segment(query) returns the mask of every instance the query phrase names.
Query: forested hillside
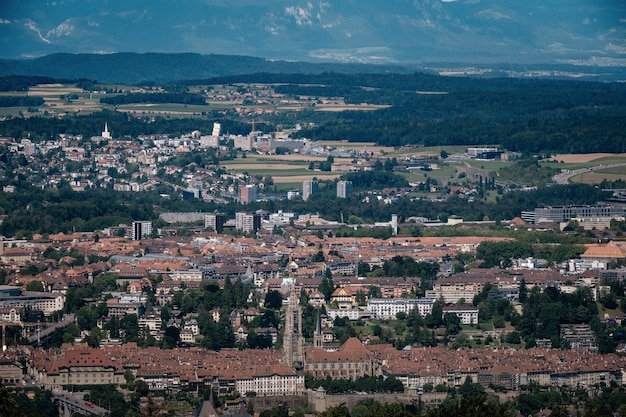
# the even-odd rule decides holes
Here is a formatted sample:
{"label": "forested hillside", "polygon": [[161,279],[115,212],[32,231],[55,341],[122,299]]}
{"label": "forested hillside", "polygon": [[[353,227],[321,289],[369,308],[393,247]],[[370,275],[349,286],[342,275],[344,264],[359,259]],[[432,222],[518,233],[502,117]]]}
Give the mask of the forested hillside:
{"label": "forested hillside", "polygon": [[[239,83],[258,83],[273,84],[276,92],[288,96],[306,96],[316,98],[341,98],[348,104],[364,103],[390,106],[376,111],[345,111],[334,114],[312,111],[299,114],[302,122],[309,121],[314,126],[300,131],[299,136],[317,140],[369,141],[388,146],[415,144],[427,146],[497,144],[508,150],[532,153],[549,153],[626,152],[626,137],[623,127],[626,110],[626,85],[622,83],[609,83],[561,80],[534,79],[445,77],[423,73],[401,74],[281,74],[261,73],[182,82],[185,86]],[[278,116],[272,119],[281,124],[284,120]]]}
{"label": "forested hillside", "polygon": [[338,75],[332,85],[332,77],[309,77],[309,85],[289,85],[277,87],[278,92],[293,94],[332,97],[344,97],[347,103],[388,104],[392,107],[371,112],[345,111],[301,132],[301,136],[319,140],[346,139],[350,141],[373,141],[381,145],[398,146],[409,144],[420,144],[425,146],[498,144],[507,150],[533,153],[544,152],[578,153],[595,152],[622,152],[626,150],[626,137],[622,127],[626,110],[626,85],[615,83],[597,83],[568,81],[503,79],[493,80],[439,77],[422,74],[396,75],[364,75],[348,79]]}
{"label": "forested hillside", "polygon": [[[318,74],[279,74],[261,73],[182,81],[167,85],[163,93],[111,95],[101,99],[102,104],[119,105],[133,103],[175,103],[205,105],[207,98],[201,92],[220,85],[234,85],[254,96],[254,86],[262,85],[272,89],[280,97],[296,100],[306,97],[310,104],[293,111],[284,108],[270,109],[261,120],[255,120],[257,129],[266,132],[276,131],[277,126],[304,125],[296,136],[316,140],[368,141],[387,146],[417,145],[426,146],[460,145],[465,146],[492,144],[507,150],[533,154],[606,152],[619,153],[626,151],[626,132],[623,128],[626,111],[626,83],[616,83],[538,79],[444,77],[425,73],[345,74],[326,72]],[[228,133],[248,133],[255,112],[249,116],[236,110],[240,103],[229,109],[207,106],[201,117],[178,120],[166,117],[134,118],[109,112],[86,116],[73,116],[58,120],[39,117],[9,119],[2,122],[2,134],[16,138],[31,135],[35,139],[45,131],[49,138],[62,133],[93,135],[99,132],[105,120],[117,134],[135,136],[142,134],[161,133],[175,135],[195,130],[210,131],[213,122],[219,121]],[[358,106],[364,103],[384,106],[376,110],[318,111],[316,104],[326,100]],[[19,90],[36,82],[41,78],[8,77],[0,79],[0,87],[14,80]],[[249,100],[248,109],[265,108],[265,104]],[[75,85],[95,85],[78,80]]]}

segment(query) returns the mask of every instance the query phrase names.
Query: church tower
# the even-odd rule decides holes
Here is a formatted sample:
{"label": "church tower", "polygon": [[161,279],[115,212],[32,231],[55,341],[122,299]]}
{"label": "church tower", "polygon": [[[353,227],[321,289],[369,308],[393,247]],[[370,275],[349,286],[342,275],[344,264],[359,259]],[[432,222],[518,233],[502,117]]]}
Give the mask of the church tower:
{"label": "church tower", "polygon": [[304,355],[302,331],[302,312],[298,302],[295,289],[292,287],[290,292],[289,301],[286,307],[285,320],[285,325],[283,339],[283,356],[285,364],[293,367],[297,370],[303,369],[304,363]]}
{"label": "church tower", "polygon": [[103,130],[101,136],[101,137],[105,139],[112,139],[110,131],[108,129],[108,123],[105,122],[104,132]]}
{"label": "church tower", "polygon": [[323,349],[324,336],[323,335],[321,327],[321,320],[320,313],[318,310],[316,321],[316,326],[314,334],[314,347],[316,348]]}

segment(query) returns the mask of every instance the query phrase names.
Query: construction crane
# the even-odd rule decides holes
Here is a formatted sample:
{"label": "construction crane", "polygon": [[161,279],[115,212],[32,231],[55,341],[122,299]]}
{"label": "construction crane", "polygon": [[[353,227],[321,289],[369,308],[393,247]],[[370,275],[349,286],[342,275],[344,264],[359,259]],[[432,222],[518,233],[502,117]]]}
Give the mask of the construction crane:
{"label": "construction crane", "polygon": [[27,337],[23,335],[25,327],[38,327],[37,331],[39,332],[39,327],[43,323],[37,322],[23,322],[21,321],[17,322],[1,320],[2,336],[2,350],[4,353],[7,349],[6,336],[6,330],[7,326],[18,326],[22,328],[22,337]]}

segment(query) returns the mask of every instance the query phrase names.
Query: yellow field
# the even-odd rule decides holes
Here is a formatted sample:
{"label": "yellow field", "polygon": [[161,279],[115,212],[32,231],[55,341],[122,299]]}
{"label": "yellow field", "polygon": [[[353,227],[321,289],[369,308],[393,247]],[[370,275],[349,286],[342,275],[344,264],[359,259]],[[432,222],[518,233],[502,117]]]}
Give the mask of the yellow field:
{"label": "yellow field", "polygon": [[51,96],[57,96],[73,94],[79,94],[85,92],[80,88],[59,84],[41,84],[34,87],[29,88],[28,95],[31,96],[42,96],[46,97]]}
{"label": "yellow field", "polygon": [[626,158],[626,154],[597,153],[590,153],[588,154],[559,154],[548,160],[553,161],[562,161],[565,163],[585,163],[593,161],[601,158],[617,156]]}
{"label": "yellow field", "polygon": [[605,171],[595,171],[585,172],[571,178],[570,181],[575,183],[596,184],[600,183],[604,180],[611,181],[622,180],[626,180],[626,167],[620,167],[618,168],[612,168]]}
{"label": "yellow field", "polygon": [[340,174],[336,173],[311,172],[311,175],[286,176],[272,176],[274,183],[278,184],[291,183],[302,182],[306,180],[311,180],[314,176],[320,180],[334,180],[335,178],[339,178]]}

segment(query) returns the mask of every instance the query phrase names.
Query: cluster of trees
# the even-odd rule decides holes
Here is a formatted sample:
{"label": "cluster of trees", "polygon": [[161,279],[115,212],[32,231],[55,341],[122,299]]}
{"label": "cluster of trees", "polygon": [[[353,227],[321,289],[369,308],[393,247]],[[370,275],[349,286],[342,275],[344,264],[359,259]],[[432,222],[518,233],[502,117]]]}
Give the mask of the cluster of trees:
{"label": "cluster of trees", "polygon": [[44,104],[44,100],[42,97],[28,96],[0,96],[0,107],[36,107]]}
{"label": "cluster of trees", "polygon": [[382,404],[372,398],[359,401],[351,410],[344,404],[332,407],[319,415],[323,417],[422,417],[442,417],[446,416],[477,417],[487,416],[500,417],[512,417],[514,413],[514,406],[513,402],[501,403],[496,399],[487,396],[482,386],[474,383],[468,378],[459,388],[449,387],[448,391],[449,395],[443,403],[433,406],[426,406],[419,399],[407,405],[396,403],[388,403]]}
{"label": "cluster of trees", "polygon": [[392,376],[385,378],[381,376],[377,377],[373,376],[366,376],[360,377],[353,381],[345,379],[334,379],[327,377],[322,379],[316,378],[309,374],[305,374],[305,387],[309,389],[315,389],[321,387],[329,394],[334,394],[354,392],[379,393],[385,393],[404,392],[404,387],[401,381]]}
{"label": "cluster of trees", "polygon": [[596,335],[599,349],[602,354],[614,351],[616,343],[608,334],[606,326],[601,324],[598,317],[598,308],[589,288],[583,286],[570,294],[559,291],[556,287],[547,287],[543,292],[535,286],[529,293],[522,292],[521,298],[524,314],[521,316],[514,313],[511,317],[511,322],[524,340],[527,347],[533,347],[538,339],[550,339],[553,347],[569,348],[566,342],[560,339],[560,325],[567,324],[590,324]]}
{"label": "cluster of trees", "polygon": [[[473,305],[479,307],[479,318],[481,322],[487,322],[492,321],[495,328],[504,328],[505,322],[510,321],[514,311],[512,306],[508,299],[502,295],[497,287],[490,283],[484,285],[483,289],[472,301]],[[520,299],[525,299],[526,295],[526,285],[523,278],[520,284]]]}
{"label": "cluster of trees", "polygon": [[530,242],[517,240],[513,241],[505,241],[501,242],[487,241],[481,242],[476,251],[476,258],[482,261],[479,267],[486,268],[491,268],[496,267],[507,268],[512,266],[512,260],[517,259],[524,259],[530,257],[544,259],[553,264],[559,263],[569,259],[576,258],[586,250],[584,246],[575,244],[531,244]]}
{"label": "cluster of trees", "polygon": [[457,336],[461,330],[460,321],[459,317],[453,313],[443,313],[443,302],[440,300],[436,300],[433,305],[432,312],[423,317],[416,308],[407,314],[403,313],[398,313],[395,321],[384,321],[379,324],[374,324],[371,329],[372,334],[379,337],[381,342],[393,344],[398,349],[417,344],[424,346],[431,347],[436,346],[440,343],[448,344],[454,338],[459,340],[460,346],[452,345],[454,348],[467,346],[469,341],[462,338],[461,335]]}
{"label": "cluster of trees", "polygon": [[384,166],[382,162],[379,168],[372,171],[365,171],[348,173],[343,175],[342,179],[352,182],[355,191],[388,188],[403,188],[408,186],[408,182],[405,177],[393,173],[388,170],[384,170]]}
{"label": "cluster of trees", "polygon": [[[334,119],[315,120],[316,126],[302,131],[301,136],[317,139],[345,138],[352,141],[374,141],[382,145],[395,146],[420,143],[426,145],[465,145],[485,143],[497,143],[510,150],[533,153],[549,150],[573,153],[599,151],[622,152],[626,139],[619,129],[619,110],[624,108],[623,86],[595,83],[574,83],[546,80],[487,80],[471,79],[445,80],[432,75],[420,74],[361,75],[348,77],[340,74],[310,75],[307,85],[303,85],[302,77],[293,80],[300,85],[281,85],[280,90],[299,95],[317,96],[324,94],[329,97],[343,96],[348,103],[391,104],[390,108],[372,112],[343,112]],[[448,94],[430,95],[415,95],[415,91],[444,91]],[[582,137],[596,139],[580,141]],[[598,106],[591,110],[589,103]],[[361,87],[373,87],[370,91]],[[393,80],[399,84],[390,85]]]}
{"label": "cluster of trees", "polygon": [[595,388],[596,394],[591,394],[589,390],[580,387],[574,390],[567,389],[563,387],[552,387],[548,389],[543,389],[536,383],[531,383],[524,387],[524,391],[515,399],[513,403],[523,416],[535,415],[542,410],[549,409],[554,411],[551,415],[566,416],[565,406],[574,405],[582,409],[584,416],[595,417],[605,416],[626,415],[626,390],[613,382],[609,385],[601,384]]}
{"label": "cluster of trees", "polygon": [[618,415],[626,415],[626,391],[615,384],[599,386],[596,394],[590,394],[588,390],[580,388],[572,391],[568,389],[558,388],[543,389],[536,384],[532,383],[527,386],[524,392],[514,399],[501,403],[497,399],[487,396],[481,386],[467,381],[459,389],[450,388],[448,399],[438,405],[426,407],[421,403],[405,405],[394,403],[381,404],[372,399],[367,399],[360,402],[351,409],[344,404],[332,407],[321,415],[325,417],[385,417],[389,416],[398,417],[442,417],[446,416],[475,417],[489,416],[498,417],[513,417],[518,410],[523,416],[537,415],[541,410],[550,410],[550,417],[564,417],[568,415],[567,405],[575,406],[578,415],[582,415],[590,417],[606,417]]}
{"label": "cluster of trees", "polygon": [[[84,193],[74,192],[68,184],[56,189],[39,190],[25,183],[16,193],[3,193],[0,197],[1,212],[12,214],[0,226],[0,233],[6,236],[13,236],[21,234],[29,236],[34,233],[49,234],[61,232],[101,230],[106,227],[132,222],[137,219],[156,219],[153,207],[144,200],[144,195],[134,195],[130,193],[116,193],[115,191],[102,188],[86,190]],[[101,202],[107,200],[107,205]]]}
{"label": "cluster of trees", "polygon": [[[159,344],[146,330],[139,327],[137,314],[128,314],[121,318],[109,318],[101,330],[97,325],[98,320],[108,315],[107,306],[105,302],[87,304],[88,300],[99,299],[103,293],[117,290],[116,274],[106,273],[95,277],[93,285],[83,288],[73,288],[68,290],[65,308],[65,312],[75,314],[76,321],[63,330],[58,329],[50,339],[49,346],[59,346],[63,343],[72,342],[85,330],[89,332],[86,341],[90,346],[97,347],[107,331],[114,338],[118,338],[125,342],[135,342],[142,346],[153,346],[158,345],[162,348],[169,349],[177,346],[180,341],[180,331],[176,326],[167,326],[168,320],[176,315],[192,313],[196,314],[201,336],[200,347],[216,350],[235,347],[236,342],[229,314],[235,309],[248,307],[247,301],[250,285],[237,280],[233,283],[227,276],[222,290],[216,281],[204,281],[199,288],[175,293],[172,302],[162,307],[160,311],[162,328],[165,332],[163,339]],[[265,313],[248,326],[252,330],[258,327],[278,327],[278,318],[275,310],[266,309]],[[248,347],[257,348],[271,347],[272,343],[265,335],[252,335]],[[155,294],[149,292],[145,308],[149,310],[156,307]],[[215,321],[212,314],[212,310],[220,310],[219,319]]]}
{"label": "cluster of trees", "polygon": [[27,91],[30,87],[35,86],[39,84],[48,84],[60,82],[51,77],[37,76],[12,75],[0,77],[0,91]]}
{"label": "cluster of trees", "polygon": [[[415,261],[415,259],[409,256],[395,256],[390,259],[384,261],[382,268],[374,267],[371,272],[375,275],[390,277],[419,277],[424,281],[434,281],[440,268],[438,264],[434,262],[422,261]],[[377,274],[378,269],[381,269],[381,273]]]}
{"label": "cluster of trees", "polygon": [[0,415],[4,416],[19,417],[58,417],[59,413],[58,408],[52,400],[52,392],[35,387],[22,388],[24,387],[13,388],[6,388],[0,379]]}

